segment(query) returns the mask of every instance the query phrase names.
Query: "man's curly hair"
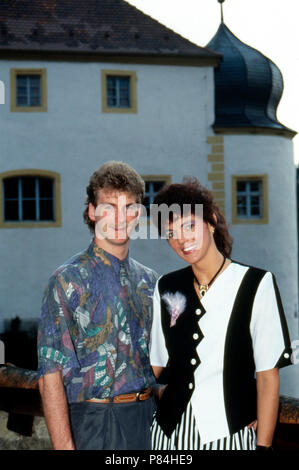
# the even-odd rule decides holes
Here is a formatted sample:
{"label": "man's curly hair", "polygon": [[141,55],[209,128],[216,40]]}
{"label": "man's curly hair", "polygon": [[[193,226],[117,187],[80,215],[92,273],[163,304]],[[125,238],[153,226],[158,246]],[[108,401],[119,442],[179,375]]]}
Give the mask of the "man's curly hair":
{"label": "man's curly hair", "polygon": [[88,213],[88,207],[90,203],[96,208],[99,192],[99,190],[104,188],[133,194],[136,198],[136,202],[141,204],[144,198],[145,184],[143,180],[135,170],[126,163],[119,161],[108,161],[92,174],[88,185],[86,189],[87,194],[87,198],[85,203],[86,207],[83,213],[83,217],[84,221],[88,226],[91,232],[94,233],[94,222],[90,220]]}

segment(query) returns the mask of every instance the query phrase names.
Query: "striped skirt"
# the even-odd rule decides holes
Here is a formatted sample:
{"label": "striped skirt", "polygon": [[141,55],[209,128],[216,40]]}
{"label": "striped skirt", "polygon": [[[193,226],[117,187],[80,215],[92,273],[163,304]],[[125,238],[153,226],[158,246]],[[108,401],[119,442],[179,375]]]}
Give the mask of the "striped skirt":
{"label": "striped skirt", "polygon": [[197,429],[195,419],[190,402],[189,402],[186,410],[176,428],[170,438],[166,436],[155,419],[154,418],[151,430],[152,449],[155,450],[255,450],[256,444],[256,436],[253,428],[248,429],[247,426],[243,429],[232,435],[204,444],[201,442],[199,433]]}

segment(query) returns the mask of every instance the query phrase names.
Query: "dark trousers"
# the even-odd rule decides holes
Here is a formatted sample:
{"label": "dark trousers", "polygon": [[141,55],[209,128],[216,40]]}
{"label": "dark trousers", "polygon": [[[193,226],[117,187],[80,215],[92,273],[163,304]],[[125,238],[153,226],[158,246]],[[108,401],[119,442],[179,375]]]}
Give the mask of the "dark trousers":
{"label": "dark trousers", "polygon": [[74,403],[69,405],[71,426],[76,449],[81,450],[151,450],[150,428],[152,423],[153,414],[156,408],[155,401],[152,397],[147,400],[138,402],[115,404],[113,403],[103,404],[87,402]]}

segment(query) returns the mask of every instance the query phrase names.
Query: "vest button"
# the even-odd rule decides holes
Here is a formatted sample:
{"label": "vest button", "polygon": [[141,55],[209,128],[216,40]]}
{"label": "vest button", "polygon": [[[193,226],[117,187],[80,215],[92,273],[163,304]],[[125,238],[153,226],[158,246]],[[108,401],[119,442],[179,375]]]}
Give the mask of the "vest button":
{"label": "vest button", "polygon": [[193,389],[193,383],[189,383],[188,387],[190,390]]}
{"label": "vest button", "polygon": [[192,358],[190,362],[191,362],[192,365],[195,365],[196,363],[196,359],[194,358]]}
{"label": "vest button", "polygon": [[288,358],[291,356],[287,353],[285,353],[284,356],[284,358]]}
{"label": "vest button", "polygon": [[199,335],[196,333],[193,334],[193,339],[196,340],[199,338]]}
{"label": "vest button", "polygon": [[196,315],[200,315],[201,314],[201,310],[200,309],[196,309],[195,311]]}

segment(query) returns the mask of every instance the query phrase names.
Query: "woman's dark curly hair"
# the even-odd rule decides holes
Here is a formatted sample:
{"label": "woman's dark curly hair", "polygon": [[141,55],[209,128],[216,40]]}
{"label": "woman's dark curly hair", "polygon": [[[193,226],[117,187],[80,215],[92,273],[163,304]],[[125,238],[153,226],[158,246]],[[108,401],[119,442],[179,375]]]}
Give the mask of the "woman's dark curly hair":
{"label": "woman's dark curly hair", "polygon": [[[197,178],[185,177],[181,184],[172,184],[163,188],[156,196],[154,200],[154,204],[159,205],[164,204],[168,207],[175,205],[180,208],[180,214],[183,214],[184,205],[190,205],[191,213],[195,214],[195,208],[197,204],[203,204],[203,218],[206,223],[208,223],[215,228],[214,238],[217,248],[224,256],[229,257],[231,253],[233,240],[228,231],[228,227],[225,219],[214,200],[211,192],[200,184]],[[169,210],[168,217],[168,223],[172,222],[174,213]],[[162,232],[161,219],[158,223],[158,229],[160,236]],[[217,221],[217,223],[213,216],[215,214]]]}

